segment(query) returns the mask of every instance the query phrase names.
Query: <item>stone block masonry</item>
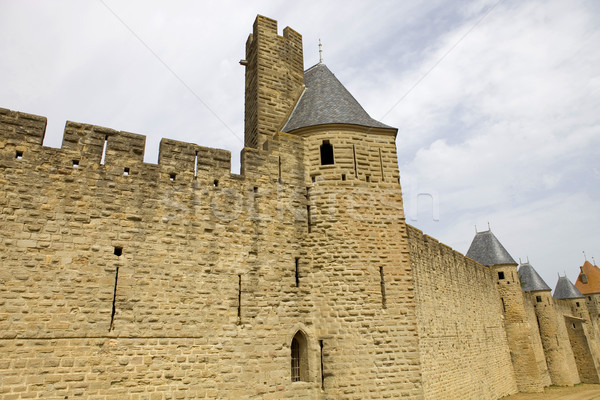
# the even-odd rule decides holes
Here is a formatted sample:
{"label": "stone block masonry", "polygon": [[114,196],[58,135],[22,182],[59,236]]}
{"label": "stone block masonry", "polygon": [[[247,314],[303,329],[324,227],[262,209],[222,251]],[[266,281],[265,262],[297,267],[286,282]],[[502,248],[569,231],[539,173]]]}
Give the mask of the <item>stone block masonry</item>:
{"label": "stone block masonry", "polygon": [[[144,136],[68,121],[61,150],[42,146],[45,118],[2,109],[0,115],[1,302],[0,337],[2,399],[25,398],[61,399],[67,397],[128,399],[157,398],[378,398],[393,397],[422,398],[412,280],[401,211],[401,194],[398,182],[340,182],[323,178],[313,182],[304,164],[312,155],[304,154],[305,138],[281,133],[265,142],[264,150],[243,149],[241,176],[229,172],[230,154],[225,151],[162,139],[158,165],[143,163]],[[298,331],[306,338],[304,379],[296,382],[290,378],[290,343]],[[306,206],[312,206],[309,234]],[[381,190],[374,203],[373,190]],[[382,273],[386,291],[381,289]]]}
{"label": "stone block masonry", "polygon": [[[145,136],[82,123],[67,122],[60,150],[43,146],[46,118],[0,108],[0,400],[27,399],[298,399],[495,399],[518,391],[540,391],[549,383],[597,382],[599,344],[597,298],[592,295],[554,302],[549,293],[523,294],[515,263],[482,266],[405,223],[396,146],[396,129],[372,120],[323,63],[318,67],[330,80],[304,79],[301,36],[288,27],[278,36],[276,21],[258,15],[246,46],[245,148],[241,152],[241,174],[232,174],[230,152],[163,138],[157,164],[144,164]],[[284,133],[296,105],[312,97],[311,118],[299,113],[295,127]]]}
{"label": "stone block masonry", "polygon": [[471,399],[475,400],[496,399],[516,392],[517,388],[502,314],[502,305],[494,281],[494,272],[433,239],[408,224],[408,241],[410,248],[411,269],[415,279],[416,305],[423,384],[426,399]]}

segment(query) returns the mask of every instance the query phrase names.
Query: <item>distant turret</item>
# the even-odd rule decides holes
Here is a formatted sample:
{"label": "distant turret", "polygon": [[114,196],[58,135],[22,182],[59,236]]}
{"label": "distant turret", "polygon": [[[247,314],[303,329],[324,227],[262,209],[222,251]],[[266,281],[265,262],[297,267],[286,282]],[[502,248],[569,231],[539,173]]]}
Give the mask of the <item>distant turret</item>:
{"label": "distant turret", "polygon": [[531,334],[531,327],[527,322],[527,318],[520,280],[517,271],[517,264],[501,243],[490,230],[481,232],[477,232],[466,255],[476,261],[493,269],[496,275],[496,281],[504,315],[508,341],[519,390],[531,392],[543,390],[544,384],[542,376],[546,371],[540,371],[536,362],[533,338]]}
{"label": "distant turret", "polygon": [[576,370],[575,361],[571,348],[566,343],[556,340],[557,337],[567,337],[563,320],[558,320],[558,316],[551,293],[551,289],[544,281],[537,272],[532,265],[527,262],[520,265],[518,272],[521,281],[521,289],[528,294],[534,309],[537,323],[549,373],[553,384],[570,386],[580,382],[578,376],[572,372]]}

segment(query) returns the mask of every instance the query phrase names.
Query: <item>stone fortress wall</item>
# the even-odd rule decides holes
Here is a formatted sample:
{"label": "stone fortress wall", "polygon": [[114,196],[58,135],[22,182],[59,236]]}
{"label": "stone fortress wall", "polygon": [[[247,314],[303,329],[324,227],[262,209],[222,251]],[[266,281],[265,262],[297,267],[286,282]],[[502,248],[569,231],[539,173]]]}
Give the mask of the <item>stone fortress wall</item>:
{"label": "stone fortress wall", "polygon": [[419,337],[419,348],[421,353],[423,384],[426,398],[435,399],[451,398],[462,399],[497,399],[517,391],[517,387],[504,325],[502,306],[495,283],[494,272],[409,225],[410,260],[415,280]]}
{"label": "stone fortress wall", "polygon": [[[280,132],[304,87],[301,35],[288,28],[279,37],[276,22],[259,15],[246,46],[246,144],[241,157],[241,175],[230,173],[230,152],[167,139],[161,141],[158,165],[143,163],[145,136],[67,121],[61,150],[43,146],[46,118],[0,108],[0,355],[0,399],[41,398],[139,399],[248,398],[336,399],[340,398],[493,399],[521,390],[538,391],[552,382],[552,365],[532,294],[522,294],[515,266],[482,266],[405,223],[393,128],[371,128],[340,124],[303,128],[292,134]],[[598,379],[597,325],[568,301],[554,304],[554,328],[565,352],[573,354],[564,372],[572,378],[567,384]],[[333,163],[323,165],[320,149],[326,141],[331,146]],[[297,377],[293,365],[295,344],[298,350]],[[499,282],[499,271],[511,279]]]}

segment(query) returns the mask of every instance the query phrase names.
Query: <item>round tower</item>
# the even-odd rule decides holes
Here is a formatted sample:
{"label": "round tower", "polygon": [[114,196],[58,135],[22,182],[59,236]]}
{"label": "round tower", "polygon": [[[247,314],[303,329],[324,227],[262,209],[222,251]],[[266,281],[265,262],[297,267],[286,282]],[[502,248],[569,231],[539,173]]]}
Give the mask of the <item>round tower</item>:
{"label": "round tower", "polygon": [[481,264],[492,268],[495,273],[497,288],[500,299],[511,357],[519,391],[528,392],[543,392],[545,368],[539,366],[536,357],[535,346],[528,321],[519,277],[517,271],[517,264],[492,232],[488,230],[481,232],[477,232],[466,255]]}
{"label": "round tower", "polygon": [[[419,359],[413,284],[408,253],[408,241],[403,209],[395,142],[397,130],[371,118],[325,64],[321,62],[305,71],[305,89],[283,127],[282,132],[302,138],[305,176],[307,234],[304,246],[310,261],[310,293],[318,307],[318,330],[323,339],[325,373],[323,386],[328,393],[339,393],[359,375],[372,381],[403,379],[402,385],[416,393],[420,390]],[[360,389],[365,396],[370,389],[365,387]]]}
{"label": "round tower", "polygon": [[559,319],[551,293],[551,289],[543,280],[531,264],[527,262],[520,265],[518,272],[523,292],[527,293],[533,305],[540,336],[550,376],[553,384],[561,386],[571,386],[580,382],[567,336],[564,330],[564,322]]}
{"label": "round tower", "polygon": [[554,293],[554,297],[559,304],[563,303],[563,309],[566,328],[580,379],[585,383],[596,383],[600,382],[597,368],[593,358],[597,359],[600,352],[600,348],[596,336],[596,331],[593,324],[591,324],[590,315],[585,301],[585,297],[566,276],[559,277]]}

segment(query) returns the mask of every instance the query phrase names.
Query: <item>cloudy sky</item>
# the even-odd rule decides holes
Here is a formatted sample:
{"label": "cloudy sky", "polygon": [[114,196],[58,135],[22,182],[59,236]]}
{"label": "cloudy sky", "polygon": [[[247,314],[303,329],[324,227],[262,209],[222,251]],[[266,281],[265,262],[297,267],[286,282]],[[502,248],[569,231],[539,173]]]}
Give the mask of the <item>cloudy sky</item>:
{"label": "cloudy sky", "polygon": [[585,253],[600,263],[600,1],[519,1],[515,0],[431,1],[332,1],[322,2],[164,1],[0,0],[0,107],[49,117],[45,145],[59,148],[66,119],[147,135],[146,162],[156,163],[161,136],[232,151],[233,171],[239,172],[239,153],[242,149],[244,70],[239,64],[256,13],[278,20],[280,32],[287,25],[304,35],[305,68],[318,62],[318,38],[323,41],[324,61],[373,117],[398,128],[397,147],[408,222],[465,254],[476,230],[487,230],[487,223],[514,258],[527,258],[552,288],[560,272],[575,280]]}

